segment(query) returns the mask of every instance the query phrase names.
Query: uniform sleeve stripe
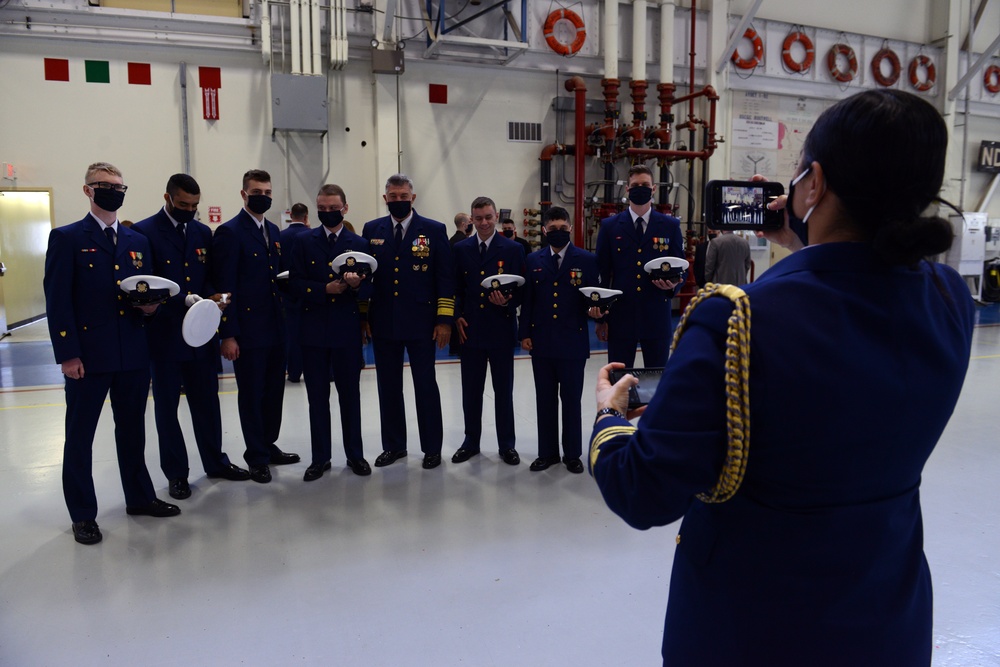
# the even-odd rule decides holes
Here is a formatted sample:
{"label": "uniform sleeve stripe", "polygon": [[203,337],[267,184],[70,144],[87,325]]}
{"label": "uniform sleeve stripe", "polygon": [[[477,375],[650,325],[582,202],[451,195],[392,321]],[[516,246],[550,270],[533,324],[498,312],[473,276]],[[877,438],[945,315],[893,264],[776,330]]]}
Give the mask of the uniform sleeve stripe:
{"label": "uniform sleeve stripe", "polygon": [[437,299],[437,316],[453,317],[455,312],[455,300],[451,298],[442,297]]}
{"label": "uniform sleeve stripe", "polygon": [[607,442],[619,436],[630,436],[638,430],[633,426],[611,426],[602,430],[596,435],[592,441],[590,451],[590,466],[592,472],[600,452],[600,448]]}

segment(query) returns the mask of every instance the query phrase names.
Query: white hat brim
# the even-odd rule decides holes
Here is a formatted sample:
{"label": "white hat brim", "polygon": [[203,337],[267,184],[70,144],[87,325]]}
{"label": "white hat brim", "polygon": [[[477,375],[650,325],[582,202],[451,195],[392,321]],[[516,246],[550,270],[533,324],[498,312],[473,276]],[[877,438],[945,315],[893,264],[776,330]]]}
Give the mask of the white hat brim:
{"label": "white hat brim", "polygon": [[147,274],[136,274],[128,277],[121,281],[120,285],[120,289],[127,293],[134,291],[140,282],[145,282],[149,284],[150,289],[168,289],[170,297],[178,294],[180,289],[178,284],[168,279],[153,275]]}

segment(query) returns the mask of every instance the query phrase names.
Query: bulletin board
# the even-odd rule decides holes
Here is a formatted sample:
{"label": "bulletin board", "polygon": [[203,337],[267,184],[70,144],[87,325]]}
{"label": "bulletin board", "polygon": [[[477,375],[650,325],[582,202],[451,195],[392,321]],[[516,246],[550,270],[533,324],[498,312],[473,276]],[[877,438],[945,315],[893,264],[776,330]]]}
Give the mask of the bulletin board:
{"label": "bulletin board", "polygon": [[731,175],[733,179],[745,180],[758,173],[771,180],[787,183],[795,177],[803,145],[808,132],[822,111],[833,103],[833,101],[748,91],[733,92],[732,125],[730,135],[731,155]]}

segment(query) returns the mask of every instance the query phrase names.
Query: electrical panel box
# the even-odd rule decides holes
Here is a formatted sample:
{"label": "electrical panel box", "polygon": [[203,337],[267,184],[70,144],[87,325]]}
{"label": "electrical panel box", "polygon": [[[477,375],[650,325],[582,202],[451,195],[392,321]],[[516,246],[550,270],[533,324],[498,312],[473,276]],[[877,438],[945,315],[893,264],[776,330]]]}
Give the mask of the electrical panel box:
{"label": "electrical panel box", "polygon": [[390,50],[371,48],[371,60],[373,73],[384,74],[394,74],[398,75],[405,72],[404,50]]}
{"label": "electrical panel box", "polygon": [[1000,256],[1000,219],[996,218],[990,218],[985,231],[985,242],[986,258],[989,259]]}
{"label": "electrical panel box", "polygon": [[970,286],[970,290],[975,298],[979,299],[985,258],[985,236],[988,219],[986,212],[967,212],[962,216],[954,215],[949,217],[955,236],[952,246],[946,254],[944,261],[966,279]]}
{"label": "electrical panel box", "polygon": [[323,76],[287,74],[276,73],[271,75],[271,90],[273,127],[274,131],[327,132],[329,120],[327,96],[327,78]]}
{"label": "electrical panel box", "polygon": [[987,214],[983,212],[966,212],[964,217],[956,215],[949,218],[954,230],[955,236],[951,249],[947,252],[945,262],[954,268],[962,275],[981,275],[985,254],[985,231],[987,224]]}

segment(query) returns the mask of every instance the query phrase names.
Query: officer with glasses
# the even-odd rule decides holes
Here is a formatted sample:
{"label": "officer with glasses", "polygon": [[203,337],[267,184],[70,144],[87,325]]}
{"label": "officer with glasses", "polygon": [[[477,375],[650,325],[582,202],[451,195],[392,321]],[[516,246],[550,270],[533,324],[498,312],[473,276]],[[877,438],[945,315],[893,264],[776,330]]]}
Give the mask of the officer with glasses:
{"label": "officer with glasses", "polygon": [[150,380],[148,343],[145,330],[146,318],[157,310],[157,305],[129,306],[119,285],[127,277],[150,272],[150,245],[144,236],[120,224],[116,213],[122,205],[127,189],[120,170],[110,163],[98,162],[87,169],[83,191],[90,201],[90,211],[82,220],[52,230],[49,237],[43,282],[49,330],[55,357],[65,377],[66,408],[62,482],[75,540],[82,544],[97,544],[103,537],[96,520],[98,506],[92,472],[92,448],[100,415],[109,392],[115,424],[115,439],[127,514],[167,517],[179,514],[180,508],[157,499],[144,459],[145,434],[144,417]]}

